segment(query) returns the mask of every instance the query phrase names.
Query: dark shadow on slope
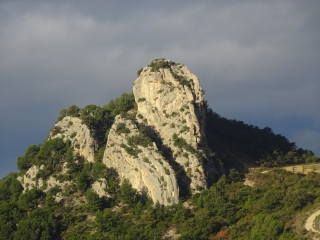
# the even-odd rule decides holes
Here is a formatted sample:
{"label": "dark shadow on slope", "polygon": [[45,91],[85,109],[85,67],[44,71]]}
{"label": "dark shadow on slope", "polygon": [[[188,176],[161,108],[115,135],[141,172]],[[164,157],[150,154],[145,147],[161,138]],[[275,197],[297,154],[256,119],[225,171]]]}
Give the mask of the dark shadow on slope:
{"label": "dark shadow on slope", "polygon": [[225,119],[206,106],[206,134],[208,145],[215,153],[216,157],[222,162],[226,170],[235,169],[242,172],[246,171],[251,167],[256,167],[260,166],[273,167],[281,166],[291,164],[300,164],[306,162],[305,155],[313,155],[312,151],[301,149],[302,148],[297,149],[295,143],[291,142],[285,137],[279,134],[274,134],[271,128],[267,127],[260,129],[259,127],[246,124],[241,121]]}
{"label": "dark shadow on slope", "polygon": [[179,189],[179,198],[190,196],[191,192],[190,187],[191,180],[187,175],[184,169],[180,164],[176,162],[173,156],[171,148],[167,146],[163,143],[161,138],[157,132],[153,127],[140,124],[139,123],[140,129],[142,126],[147,136],[151,138],[153,142],[155,142],[157,147],[162,154],[162,155],[168,162],[175,172],[176,174],[177,182]]}
{"label": "dark shadow on slope", "polygon": [[197,104],[195,103],[193,104],[194,108],[195,114],[197,118],[198,122],[200,126],[200,131],[202,130],[201,134],[202,136],[198,145],[201,148],[206,148],[207,146],[207,142],[205,134],[205,132],[202,132],[206,129],[203,129],[203,124],[205,124],[205,119],[206,117],[205,112],[202,105],[199,105],[202,103]]}

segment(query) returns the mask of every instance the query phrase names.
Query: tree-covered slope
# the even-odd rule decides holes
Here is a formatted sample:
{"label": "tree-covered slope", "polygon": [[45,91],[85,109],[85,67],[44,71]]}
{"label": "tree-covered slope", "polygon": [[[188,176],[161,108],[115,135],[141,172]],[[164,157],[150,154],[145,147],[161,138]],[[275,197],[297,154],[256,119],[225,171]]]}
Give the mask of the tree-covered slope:
{"label": "tree-covered slope", "polygon": [[240,121],[227,119],[212,111],[213,110],[206,105],[206,133],[208,144],[216,154],[216,157],[220,159],[226,169],[236,169],[241,171],[245,171],[250,167],[264,166],[267,167],[275,167],[293,164],[301,164],[307,162],[314,162],[319,160],[319,158],[315,157],[312,151],[299,148],[292,142],[282,135],[273,133],[272,129],[268,127],[262,129],[256,126],[250,125]]}

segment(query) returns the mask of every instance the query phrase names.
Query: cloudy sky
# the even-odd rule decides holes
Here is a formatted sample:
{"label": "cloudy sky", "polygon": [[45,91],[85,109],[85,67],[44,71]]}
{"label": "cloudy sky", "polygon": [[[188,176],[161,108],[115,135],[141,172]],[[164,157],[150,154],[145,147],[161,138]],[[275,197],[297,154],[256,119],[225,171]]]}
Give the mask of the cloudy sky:
{"label": "cloudy sky", "polygon": [[0,179],[12,171],[16,171],[16,159],[24,153],[27,146],[43,143],[58,116],[60,110],[74,104],[83,107],[89,104],[103,105],[125,92],[131,92],[137,70],[147,65],[154,58],[165,58],[184,64],[199,78],[206,93],[205,97],[214,111],[227,118],[241,120],[246,123],[261,127],[270,126],[275,133],[284,135],[300,147],[312,150],[316,155],[320,157],[320,1],[186,1],[79,1],[24,1],[0,1],[0,134],[1,138],[0,151]]}

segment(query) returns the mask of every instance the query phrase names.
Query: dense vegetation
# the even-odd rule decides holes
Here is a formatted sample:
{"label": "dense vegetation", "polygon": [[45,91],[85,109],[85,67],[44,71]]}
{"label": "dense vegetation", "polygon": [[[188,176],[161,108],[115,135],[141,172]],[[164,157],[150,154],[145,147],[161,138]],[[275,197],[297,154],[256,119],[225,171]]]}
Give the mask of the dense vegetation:
{"label": "dense vegetation", "polygon": [[[59,189],[51,189],[46,195],[40,190],[32,189],[23,194],[21,184],[16,180],[17,174],[10,174],[0,182],[0,239],[147,239],[161,239],[168,229],[172,229],[180,235],[180,239],[220,239],[214,236],[223,236],[235,239],[304,239],[308,234],[302,227],[296,224],[303,213],[310,209],[313,204],[319,205],[320,199],[320,175],[315,173],[306,175],[289,173],[283,170],[277,170],[264,174],[256,172],[249,176],[256,184],[253,188],[243,185],[241,175],[235,171],[231,171],[228,176],[224,176],[215,184],[211,188],[193,196],[186,207],[181,203],[167,207],[152,203],[151,199],[143,199],[131,186],[129,182],[124,180],[120,187],[115,174],[96,162],[92,164],[86,163],[80,166],[79,176],[83,176],[84,180],[77,179],[76,183],[61,193],[67,197],[65,203],[61,205],[55,202],[53,196]],[[88,187],[91,181],[100,177],[99,173],[107,179],[110,198],[101,198]],[[74,204],[76,200],[83,204]]]}
{"label": "dense vegetation", "polygon": [[[81,109],[74,105],[60,112],[59,120],[66,116],[80,117],[83,123],[87,125],[100,146],[96,154],[94,163],[88,163],[78,155],[74,155],[69,141],[64,142],[61,138],[48,139],[43,144],[28,146],[24,155],[18,158],[17,163],[20,173],[12,173],[0,181],[0,239],[156,239],[161,239],[170,230],[177,233],[180,239],[307,239],[311,236],[303,228],[302,223],[309,211],[320,204],[320,174],[312,173],[307,175],[295,174],[277,169],[263,174],[258,171],[248,174],[248,178],[256,184],[252,188],[243,184],[244,172],[249,166],[281,166],[286,164],[310,162],[320,160],[310,151],[296,148],[295,144],[290,142],[283,136],[274,134],[270,128],[261,129],[239,121],[225,119],[206,106],[206,129],[208,145],[213,149],[215,158],[224,163],[227,173],[208,189],[192,196],[174,205],[166,207],[160,205],[133,189],[129,181],[125,180],[120,184],[117,174],[114,170],[108,168],[101,162],[109,130],[117,114],[133,119],[135,118],[135,104],[132,94],[123,94],[121,97],[102,107],[89,105]],[[47,179],[51,175],[62,182],[71,181],[66,188],[54,187],[44,194],[45,185],[40,189],[32,188],[24,192],[21,183],[16,179],[33,166],[44,166],[35,178]],[[141,132],[128,140],[130,146],[122,146],[130,151],[137,151],[135,145],[150,146],[152,140],[145,134],[143,126],[139,126]],[[91,188],[92,183],[102,179],[106,180],[108,197],[99,197]],[[172,140],[176,146],[183,148],[192,153],[196,151],[175,135]],[[127,133],[131,131],[123,124],[119,124],[116,129],[119,133]],[[55,200],[56,196],[61,196],[65,199],[58,204]],[[62,175],[62,167],[67,164],[67,172]]]}
{"label": "dense vegetation", "polygon": [[275,167],[284,166],[290,164],[299,164],[320,161],[320,158],[315,157],[312,151],[299,148],[296,147],[295,143],[291,142],[285,137],[279,134],[274,134],[271,128],[267,127],[261,129],[256,126],[246,124],[241,121],[227,119],[214,112],[205,103],[206,113],[206,133],[208,145],[215,152],[216,157],[220,158],[226,169],[236,168],[239,170],[245,170],[250,167],[256,166]]}

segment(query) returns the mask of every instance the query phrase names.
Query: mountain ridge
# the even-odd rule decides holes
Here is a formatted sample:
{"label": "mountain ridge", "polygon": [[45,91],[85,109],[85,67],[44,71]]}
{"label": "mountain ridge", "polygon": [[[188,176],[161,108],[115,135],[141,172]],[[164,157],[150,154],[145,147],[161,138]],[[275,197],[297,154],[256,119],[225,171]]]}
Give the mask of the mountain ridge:
{"label": "mountain ridge", "polygon": [[[262,129],[236,120],[230,120],[222,117],[211,109],[203,98],[204,92],[197,78],[184,65],[163,59],[156,59],[139,71],[131,94],[124,93],[118,98],[101,107],[91,104],[81,109],[75,105],[61,111],[56,123],[51,129],[47,139],[41,145],[32,145],[27,148],[24,155],[16,159],[20,173],[12,173],[0,181],[0,239],[70,239],[162,239],[166,232],[178,231],[175,236],[184,239],[208,239],[209,237],[228,236],[226,229],[232,236],[244,235],[251,231],[248,227],[261,224],[260,220],[278,223],[279,229],[274,234],[280,236],[281,229],[292,237],[293,230],[285,227],[287,213],[278,215],[257,215],[256,209],[271,211],[278,210],[277,206],[295,207],[294,211],[318,199],[314,191],[308,192],[307,188],[318,186],[318,175],[302,176],[294,176],[280,170],[262,175],[255,173],[252,177],[263,179],[251,190],[241,182],[243,177],[250,167],[273,167],[319,161],[311,151],[299,148],[282,135],[274,134],[268,126]],[[268,189],[273,182],[272,190],[278,193],[282,189],[278,182],[285,184],[288,191],[275,197]],[[257,235],[256,228],[252,228],[251,236]],[[299,196],[292,200],[290,194]],[[284,216],[280,223],[279,216]],[[306,187],[299,192],[302,185]],[[289,203],[281,201],[285,198]],[[290,201],[296,201],[293,205]]]}

